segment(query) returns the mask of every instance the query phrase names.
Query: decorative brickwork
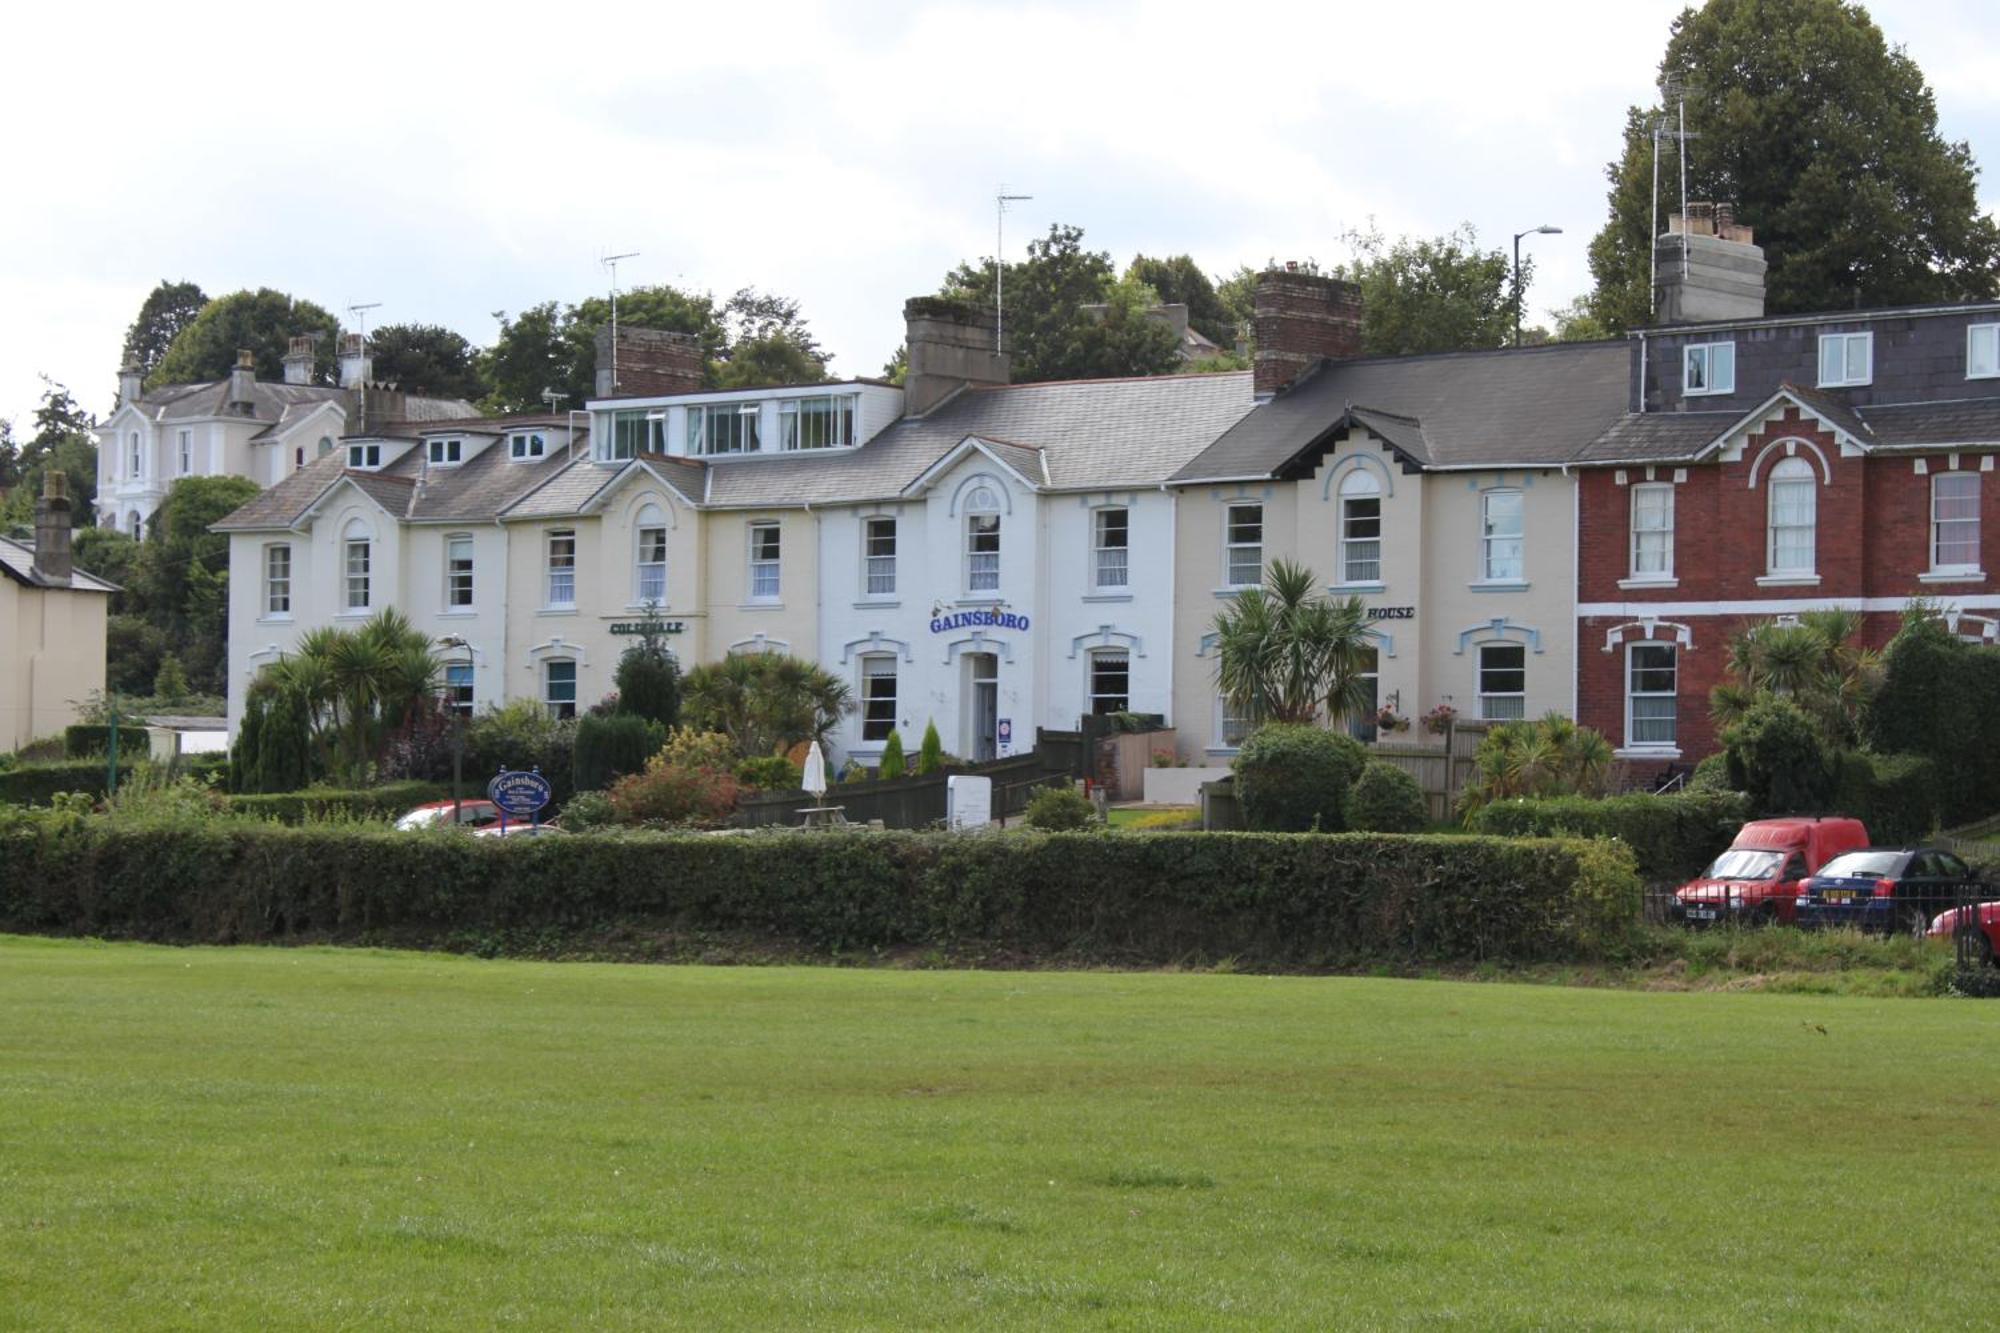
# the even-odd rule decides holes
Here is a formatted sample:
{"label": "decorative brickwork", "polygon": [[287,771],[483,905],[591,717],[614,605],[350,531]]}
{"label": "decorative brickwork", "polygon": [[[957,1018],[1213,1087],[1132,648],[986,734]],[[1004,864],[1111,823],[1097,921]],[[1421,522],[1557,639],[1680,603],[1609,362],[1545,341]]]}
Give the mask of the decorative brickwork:
{"label": "decorative brickwork", "polygon": [[1258,395],[1273,393],[1290,383],[1320,358],[1345,359],[1360,355],[1362,307],[1359,288],[1350,282],[1304,273],[1272,269],[1258,276],[1252,301],[1256,344],[1253,387]]}

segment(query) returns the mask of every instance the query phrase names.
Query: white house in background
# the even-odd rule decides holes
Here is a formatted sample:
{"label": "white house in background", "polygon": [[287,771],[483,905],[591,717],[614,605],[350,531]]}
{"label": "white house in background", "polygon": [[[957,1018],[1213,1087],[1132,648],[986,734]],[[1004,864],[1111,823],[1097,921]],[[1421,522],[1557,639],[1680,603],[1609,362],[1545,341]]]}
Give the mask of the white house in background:
{"label": "white house in background", "polygon": [[418,396],[371,383],[359,334],[342,339],[339,388],[312,384],[315,339],[292,338],[281,384],[258,380],[250,351],[239,352],[238,363],[226,379],[144,389],[137,369],[120,369],[120,405],[97,427],[98,449],[97,522],[138,536],[177,478],[235,474],[270,487],[332,450],[345,432],[365,414],[384,420],[428,420],[476,416],[477,409],[463,400]]}
{"label": "white house in background", "polygon": [[450,668],[453,695],[464,707],[525,697],[567,713],[606,694],[628,634],[648,606],[660,610],[685,665],[743,652],[780,651],[814,659],[849,681],[860,706],[836,736],[836,757],[874,762],[892,729],[912,748],[933,720],[948,751],[976,758],[1032,747],[1036,727],[1073,728],[1087,712],[1172,712],[1174,496],[1163,483],[1253,406],[1249,373],[1009,386],[988,315],[928,298],[906,306],[910,372],[904,388],[867,380],[728,392],[694,391],[671,335],[621,331],[617,395],[591,402],[588,438],[553,418],[421,424],[355,435],[216,526],[232,535],[232,568],[261,573],[231,581],[229,700],[232,729],[253,674],[314,625],[344,623],[393,604],[433,637],[466,641],[471,662]]}

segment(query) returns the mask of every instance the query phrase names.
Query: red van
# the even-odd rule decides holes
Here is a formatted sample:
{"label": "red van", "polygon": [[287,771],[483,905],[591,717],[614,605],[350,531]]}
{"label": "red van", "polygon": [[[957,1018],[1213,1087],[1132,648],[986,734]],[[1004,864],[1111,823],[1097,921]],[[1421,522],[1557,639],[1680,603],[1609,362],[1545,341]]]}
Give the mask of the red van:
{"label": "red van", "polygon": [[1795,921],[1798,897],[1806,880],[1835,855],[1870,845],[1864,823],[1854,818],[1814,816],[1759,820],[1745,824],[1723,854],[1699,877],[1679,887],[1668,909],[1671,921],[1700,926],[1733,919],[1755,924]]}

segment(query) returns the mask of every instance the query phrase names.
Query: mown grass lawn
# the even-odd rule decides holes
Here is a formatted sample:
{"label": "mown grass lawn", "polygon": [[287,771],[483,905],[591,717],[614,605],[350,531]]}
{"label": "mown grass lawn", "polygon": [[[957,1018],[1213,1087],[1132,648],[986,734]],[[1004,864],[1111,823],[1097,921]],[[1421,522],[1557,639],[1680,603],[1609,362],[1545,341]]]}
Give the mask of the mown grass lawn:
{"label": "mown grass lawn", "polygon": [[0,938],[0,1324],[25,1327],[814,1326],[889,1325],[1665,1327],[1989,1327],[2000,1304],[2000,1004],[1744,994],[1657,994],[1446,982],[1175,974],[1021,973],[545,964],[313,949],[178,949]]}

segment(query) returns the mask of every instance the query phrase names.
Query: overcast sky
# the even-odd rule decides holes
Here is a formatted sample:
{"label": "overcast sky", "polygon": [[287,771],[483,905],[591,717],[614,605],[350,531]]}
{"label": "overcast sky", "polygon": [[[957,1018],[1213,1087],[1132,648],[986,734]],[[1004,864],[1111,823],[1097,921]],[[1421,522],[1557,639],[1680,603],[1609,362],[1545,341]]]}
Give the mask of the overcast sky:
{"label": "overcast sky", "polygon": [[[1077,224],[1122,266],[1135,253],[1190,253],[1213,274],[1273,258],[1341,259],[1348,228],[1432,234],[1469,221],[1492,246],[1545,221],[1565,234],[1532,238],[1535,317],[1588,289],[1585,245],[1605,216],[1603,166],[1616,152],[1625,107],[1648,98],[1676,1],[1363,4],[916,3],[842,7],[765,0],[753,5],[422,6],[15,5],[0,23],[9,68],[0,241],[0,410],[24,434],[45,373],[68,384],[90,411],[110,409],[123,332],[156,280],[192,278],[211,295],[267,284],[333,309],[375,300],[369,322],[439,322],[484,345],[495,334],[494,312],[604,290],[600,255],[629,250],[623,284],[666,282],[726,294],[745,284],[797,297],[841,375],[876,374],[901,338],[900,307],[960,260],[992,253],[996,185],[1035,196],[1008,217],[1008,255],[1055,220]],[[2000,207],[2000,10],[1989,0],[1874,5],[1889,38],[1906,46],[1936,89],[1944,135],[1969,140],[1986,167],[1981,198]]]}

